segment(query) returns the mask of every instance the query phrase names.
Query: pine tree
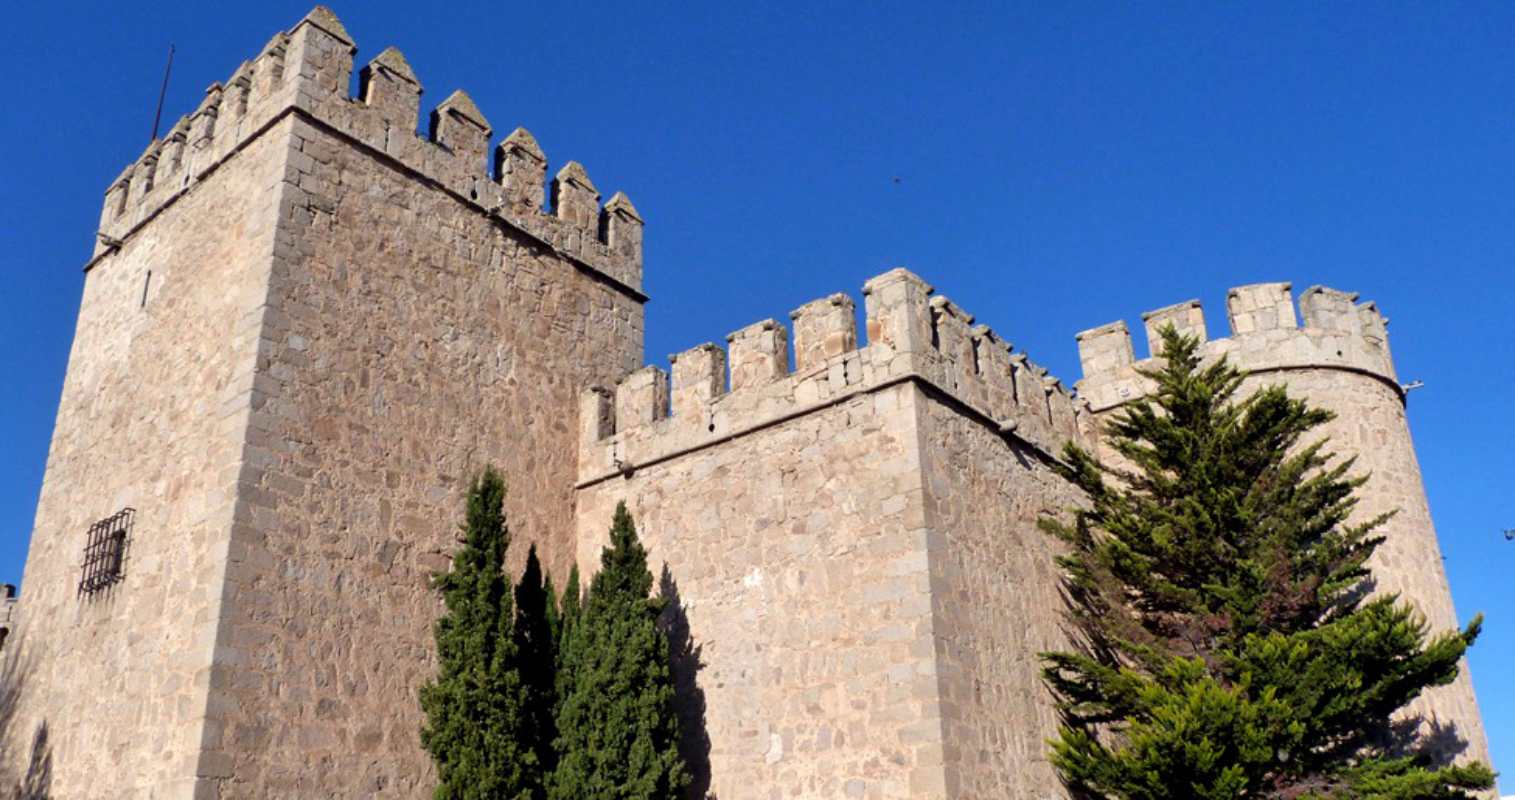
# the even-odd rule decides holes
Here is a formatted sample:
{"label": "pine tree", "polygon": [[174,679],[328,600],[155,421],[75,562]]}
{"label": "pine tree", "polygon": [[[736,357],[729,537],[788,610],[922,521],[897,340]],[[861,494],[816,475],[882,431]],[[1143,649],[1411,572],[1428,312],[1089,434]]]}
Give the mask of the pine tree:
{"label": "pine tree", "polygon": [[680,797],[690,777],[676,746],[679,738],[667,639],[657,622],[663,603],[649,595],[654,581],[624,502],[616,508],[609,547],[603,551],[601,569],[593,578],[583,609],[566,633],[565,669],[570,675],[558,720],[558,764],[551,780],[549,796],[558,800],[665,800]]}
{"label": "pine tree", "polygon": [[556,629],[558,625],[557,599],[549,577],[545,582],[534,544],[530,549],[522,578],[515,588],[516,615],[513,633],[525,701],[525,720],[523,745],[535,753],[543,775],[551,773],[556,761],[553,748],[556,731],[554,715],[557,702],[555,682],[556,672]]}
{"label": "pine tree", "polygon": [[434,576],[433,586],[441,592],[447,609],[434,628],[439,660],[439,676],[421,689],[420,700],[427,719],[420,736],[437,766],[439,782],[433,796],[439,800],[526,800],[541,796],[542,772],[535,753],[523,743],[527,702],[518,667],[518,652],[511,633],[513,614],[510,587],[502,566],[510,537],[503,510],[504,481],[491,467],[473,482],[468,495],[462,545],[454,555],[451,571]]}
{"label": "pine tree", "polygon": [[1373,533],[1388,516],[1353,522],[1354,492],[1367,478],[1351,475],[1353,460],[1336,460],[1313,433],[1332,416],[1269,386],[1237,402],[1243,375],[1223,361],[1202,367],[1196,341],[1169,329],[1162,332],[1165,366],[1146,374],[1158,387],[1150,398],[1134,403],[1109,427],[1109,443],[1124,467],[1098,463],[1087,451],[1069,445],[1061,471],[1087,493],[1089,505],[1073,512],[1071,523],[1047,520],[1043,526],[1070,546],[1059,562],[1065,573],[1072,625],[1082,636],[1079,652],[1046,653],[1044,676],[1058,700],[1065,724],[1053,744],[1053,761],[1070,788],[1093,796],[1117,798],[1458,798],[1493,784],[1486,765],[1437,766],[1393,740],[1390,718],[1427,687],[1447,684],[1457,676],[1459,658],[1478,635],[1479,619],[1462,631],[1431,636],[1421,615],[1392,595],[1369,597],[1367,560],[1383,539]]}

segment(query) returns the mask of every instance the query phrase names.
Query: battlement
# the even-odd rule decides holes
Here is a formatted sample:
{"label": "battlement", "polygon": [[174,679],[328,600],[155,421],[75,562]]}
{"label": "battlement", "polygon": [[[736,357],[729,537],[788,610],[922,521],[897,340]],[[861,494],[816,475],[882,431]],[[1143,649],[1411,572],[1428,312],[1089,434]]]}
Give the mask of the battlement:
{"label": "battlement", "polygon": [[546,155],[529,132],[518,127],[489,153],[493,128],[465,91],[454,91],[431,111],[427,136],[417,134],[422,84],[401,52],[390,46],[360,69],[358,98],[348,94],[357,47],[335,14],[319,5],[289,31],[276,34],[253,60],[242,63],[225,83],[212,83],[196,110],[175,122],[107,187],[94,260],[115,247],[285,115],[294,112],[525,234],[641,296],[643,220],[624,193],[617,192],[605,206],[582,164],[571,161],[557,173],[550,186],[551,207],[544,205],[548,192]]}
{"label": "battlement", "polygon": [[580,483],[585,485],[834,405],[848,398],[911,379],[929,385],[987,423],[1055,458],[1066,440],[1082,438],[1078,405],[1062,384],[986,326],[973,324],[975,318],[906,269],[893,269],[864,284],[867,344],[859,347],[854,299],[839,293],[804,304],[790,313],[793,331],[792,364],[790,327],[770,318],[728,334],[726,349],[709,342],[670,356],[671,373],[653,365],[633,372],[613,388],[593,387],[581,394]]}
{"label": "battlement", "polygon": [[1264,283],[1232,288],[1226,298],[1231,337],[1209,340],[1201,303],[1194,299],[1141,314],[1149,344],[1149,358],[1135,360],[1129,329],[1122,320],[1076,334],[1084,378],[1077,383],[1077,391],[1095,413],[1145,395],[1151,383],[1137,372],[1152,367],[1161,354],[1160,330],[1167,324],[1204,342],[1202,353],[1206,358],[1228,357],[1233,364],[1250,373],[1311,368],[1339,369],[1369,374],[1399,388],[1387,342],[1387,320],[1373,302],[1357,303],[1358,295],[1315,285],[1304,291],[1298,302],[1304,327],[1299,325],[1290,283]]}

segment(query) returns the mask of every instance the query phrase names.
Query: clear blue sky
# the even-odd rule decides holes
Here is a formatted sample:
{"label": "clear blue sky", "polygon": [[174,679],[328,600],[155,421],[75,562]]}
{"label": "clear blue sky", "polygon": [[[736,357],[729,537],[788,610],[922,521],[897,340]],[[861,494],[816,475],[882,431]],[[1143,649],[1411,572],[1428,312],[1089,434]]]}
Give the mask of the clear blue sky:
{"label": "clear blue sky", "polygon": [[[580,159],[604,194],[624,188],[647,219],[648,355],[656,359],[836,290],[851,290],[891,265],[908,265],[1069,382],[1078,376],[1074,331],[1199,295],[1213,332],[1225,332],[1223,294],[1230,285],[1279,279],[1359,291],[1387,311],[1400,377],[1426,382],[1411,398],[1410,416],[1459,612],[1490,615],[1471,662],[1498,767],[1515,772],[1515,615],[1510,578],[1515,550],[1500,534],[1515,523],[1515,358],[1510,325],[1515,298],[1515,115],[1515,5],[1254,4],[1020,5],[713,4],[700,10],[641,3],[384,2],[334,5],[360,47],[359,65],[391,43],[403,49],[425,86],[427,106],[465,87],[502,135],[523,124],[539,138],[553,165]],[[164,117],[170,122],[194,107],[200,92],[306,13],[309,3],[280,0],[207,9],[201,3],[18,3],[7,8],[6,111],[0,117],[0,437],[0,581],[19,582],[102,190],[146,144],[167,44],[179,48]]]}

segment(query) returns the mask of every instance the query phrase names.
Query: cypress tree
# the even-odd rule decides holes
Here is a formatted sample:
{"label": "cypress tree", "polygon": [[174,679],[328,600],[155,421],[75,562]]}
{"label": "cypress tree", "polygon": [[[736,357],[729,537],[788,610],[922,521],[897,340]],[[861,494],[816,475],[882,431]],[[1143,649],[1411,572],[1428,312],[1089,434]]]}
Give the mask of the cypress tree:
{"label": "cypress tree", "polygon": [[565,670],[569,677],[558,720],[558,764],[550,783],[549,796],[558,800],[665,800],[680,797],[690,778],[676,745],[679,739],[667,639],[657,622],[664,603],[649,595],[653,583],[644,548],[639,543],[631,517],[622,502],[616,509],[609,547],[603,551],[601,569],[593,578],[584,607],[565,633]]}
{"label": "cypress tree", "polygon": [[515,588],[516,618],[513,632],[525,702],[525,740],[521,743],[535,753],[543,775],[549,774],[556,760],[554,755],[556,691],[556,658],[555,629],[558,625],[557,601],[550,579],[544,580],[534,544],[530,549],[522,578]]}
{"label": "cypress tree", "polygon": [[1102,464],[1077,446],[1067,446],[1061,471],[1086,492],[1090,502],[1065,522],[1045,520],[1044,527],[1069,545],[1059,563],[1064,571],[1073,627],[1081,636],[1079,651],[1044,653],[1044,676],[1058,701],[1065,723],[1052,745],[1052,760],[1071,789],[1101,798],[1461,798],[1492,785],[1492,772],[1482,764],[1446,766],[1414,751],[1414,742],[1396,741],[1390,717],[1426,688],[1452,682],[1463,654],[1479,633],[1477,618],[1464,630],[1431,635],[1422,616],[1395,595],[1370,596],[1368,559],[1383,539],[1374,532],[1388,517],[1353,521],[1354,493],[1367,478],[1351,475],[1353,460],[1335,460],[1316,430],[1332,416],[1269,386],[1237,401],[1243,375],[1223,360],[1202,367],[1196,339],[1177,335],[1171,327],[1162,332],[1165,364],[1148,373],[1157,391],[1116,417],[1107,438],[1121,466]]}
{"label": "cypress tree", "polygon": [[446,611],[433,628],[439,663],[438,677],[421,688],[420,701],[427,718],[421,733],[422,743],[437,765],[439,781],[433,796],[438,800],[527,800],[541,795],[542,772],[535,753],[524,744],[526,698],[518,666],[517,648],[511,634],[513,614],[510,587],[502,566],[510,537],[503,509],[505,484],[494,468],[488,468],[472,483],[467,499],[462,545],[454,555],[451,570],[433,577],[433,586],[443,595]]}
{"label": "cypress tree", "polygon": [[580,574],[576,563],[571,569],[570,575],[561,598],[561,609],[557,616],[554,640],[556,645],[555,660],[555,693],[554,720],[560,717],[563,700],[572,693],[572,679],[576,663],[570,652],[576,640],[571,635],[581,615],[582,592],[580,586]]}

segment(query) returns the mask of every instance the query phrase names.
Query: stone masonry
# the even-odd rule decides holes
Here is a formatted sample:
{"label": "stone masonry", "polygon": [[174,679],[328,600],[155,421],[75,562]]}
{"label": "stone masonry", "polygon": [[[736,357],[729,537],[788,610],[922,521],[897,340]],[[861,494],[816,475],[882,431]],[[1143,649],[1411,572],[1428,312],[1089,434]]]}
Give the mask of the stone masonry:
{"label": "stone masonry", "polygon": [[0,597],[0,653],[4,653],[4,643],[8,639],[12,629],[16,615],[17,597],[17,590],[15,586],[10,584],[3,584],[3,597]]}
{"label": "stone masonry", "polygon": [[[1101,420],[1146,391],[1124,322],[1079,334],[1085,374],[1075,393],[911,272],[896,268],[865,285],[862,332],[854,298],[840,293],[800,306],[787,323],[768,319],[672,357],[671,372],[643,365],[642,218],[623,193],[603,203],[584,166],[570,161],[549,180],[544,149],[521,127],[492,147],[493,126],[462,90],[445,97],[417,136],[423,84],[398,49],[384,49],[360,70],[358,98],[348,97],[356,46],[336,16],[320,6],[238,69],[108,186],[24,575],[28,597],[4,650],[12,686],[0,757],[7,782],[32,778],[44,763],[53,796],[189,798],[428,797],[434,774],[419,744],[418,686],[435,670],[430,631],[440,606],[427,578],[447,565],[466,482],[488,463],[508,476],[513,571],[534,545],[561,586],[571,564],[593,571],[616,502],[629,503],[669,596],[687,751],[699,798],[889,798],[1064,797],[1044,753],[1057,719],[1038,677],[1037,652],[1063,644],[1054,547],[1035,522],[1081,501],[1052,468],[1066,441],[1099,450]],[[1253,385],[1273,380],[1339,413],[1333,440],[1371,472],[1362,513],[1399,508],[1377,566],[1381,586],[1413,600],[1439,630],[1456,625],[1379,312],[1331,289],[1306,291],[1300,328],[1286,283],[1233,289],[1230,337],[1206,345],[1249,369]],[[78,589],[89,525],[128,507],[136,511],[117,581],[99,593]],[[1415,706],[1430,732],[1456,733],[1472,756],[1487,752],[1467,675]],[[1205,335],[1203,312],[1189,302],[1144,316]]]}

